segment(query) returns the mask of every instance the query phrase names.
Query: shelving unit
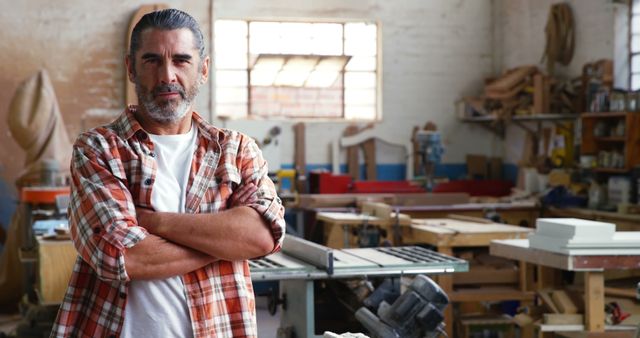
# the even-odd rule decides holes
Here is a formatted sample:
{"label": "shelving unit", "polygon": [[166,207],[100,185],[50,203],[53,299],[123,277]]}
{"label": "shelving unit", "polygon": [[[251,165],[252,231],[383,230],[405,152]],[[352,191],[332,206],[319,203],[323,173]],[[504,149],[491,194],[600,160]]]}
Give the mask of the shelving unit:
{"label": "shelving unit", "polygon": [[[624,163],[620,166],[610,165],[604,165],[598,159],[598,166],[592,169],[594,172],[616,174],[624,174],[628,172],[635,166],[640,165],[640,124],[640,113],[634,112],[605,112],[601,113],[585,113],[581,115],[582,131],[581,153],[585,155],[593,155],[599,157],[600,152],[613,152],[623,154]],[[615,131],[622,124],[623,133]]]}
{"label": "shelving unit", "polygon": [[[578,118],[580,115],[562,114],[539,114],[537,115],[525,115],[513,116],[508,119],[501,119],[494,116],[460,117],[460,121],[467,123],[471,123],[478,124],[488,129],[504,139],[507,124],[511,123],[525,130],[534,134],[538,134],[540,132],[543,122],[548,121],[555,122],[572,121]],[[534,130],[525,124],[525,122],[536,122],[538,127]]]}

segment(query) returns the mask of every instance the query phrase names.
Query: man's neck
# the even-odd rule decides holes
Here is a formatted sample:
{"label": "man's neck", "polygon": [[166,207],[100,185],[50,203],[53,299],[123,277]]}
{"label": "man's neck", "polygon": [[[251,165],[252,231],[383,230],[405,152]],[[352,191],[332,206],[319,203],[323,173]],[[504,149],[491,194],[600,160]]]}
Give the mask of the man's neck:
{"label": "man's neck", "polygon": [[172,123],[161,123],[150,118],[143,107],[139,106],[135,114],[136,118],[144,130],[152,134],[159,135],[168,135],[185,134],[191,129],[192,113],[191,109],[189,108],[188,112],[179,120]]}

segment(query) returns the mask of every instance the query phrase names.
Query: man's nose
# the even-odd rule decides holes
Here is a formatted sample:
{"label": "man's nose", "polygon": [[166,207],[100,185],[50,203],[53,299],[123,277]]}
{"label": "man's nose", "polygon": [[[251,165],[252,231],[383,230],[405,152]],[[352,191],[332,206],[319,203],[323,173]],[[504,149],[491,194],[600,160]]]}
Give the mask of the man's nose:
{"label": "man's nose", "polygon": [[176,82],[176,73],[174,68],[171,62],[166,62],[160,69],[160,75],[159,73],[160,82],[163,83],[169,84],[170,83]]}

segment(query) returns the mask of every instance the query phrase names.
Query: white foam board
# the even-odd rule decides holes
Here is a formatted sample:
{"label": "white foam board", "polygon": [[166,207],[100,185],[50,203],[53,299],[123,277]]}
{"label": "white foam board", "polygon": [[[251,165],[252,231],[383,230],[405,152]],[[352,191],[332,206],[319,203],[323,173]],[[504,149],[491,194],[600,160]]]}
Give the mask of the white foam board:
{"label": "white foam board", "polygon": [[607,250],[630,249],[640,249],[640,232],[634,232],[632,233],[618,233],[614,234],[614,239],[609,241],[586,242],[569,240],[561,238],[554,238],[537,234],[533,234],[529,235],[529,242],[531,247],[534,248],[558,252],[559,251],[574,250],[587,250],[591,249],[598,250]]}
{"label": "white foam board", "polygon": [[594,221],[572,218],[539,218],[536,222],[536,233],[549,237],[564,238],[585,238],[583,239],[596,238],[603,240],[612,239],[615,232],[615,224],[611,223]]}

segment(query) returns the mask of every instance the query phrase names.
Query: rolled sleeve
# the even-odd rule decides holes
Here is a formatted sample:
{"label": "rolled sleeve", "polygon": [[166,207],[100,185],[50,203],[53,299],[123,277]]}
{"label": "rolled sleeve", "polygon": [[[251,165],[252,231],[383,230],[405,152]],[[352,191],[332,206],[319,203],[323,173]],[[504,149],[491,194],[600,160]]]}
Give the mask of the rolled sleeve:
{"label": "rolled sleeve", "polygon": [[129,191],[120,178],[114,175],[114,170],[109,166],[118,161],[108,160],[109,152],[95,149],[96,142],[89,142],[89,139],[81,137],[74,146],[71,168],[71,201],[69,209],[69,216],[72,238],[75,246],[80,256],[95,272],[99,279],[106,281],[128,281],[129,277],[126,272],[124,254],[125,250],[131,247],[146,237],[148,233],[144,228],[137,226],[135,214],[135,207]]}
{"label": "rolled sleeve", "polygon": [[269,225],[274,242],[274,248],[271,253],[277,252],[281,249],[286,227],[284,219],[284,214],[285,210],[281,200],[278,196],[274,184],[268,176],[268,166],[262,155],[261,151],[252,139],[245,137],[244,142],[241,142],[242,148],[240,152],[241,158],[241,174],[243,182],[254,182],[258,188],[256,201],[247,205],[257,211],[266,221]]}

